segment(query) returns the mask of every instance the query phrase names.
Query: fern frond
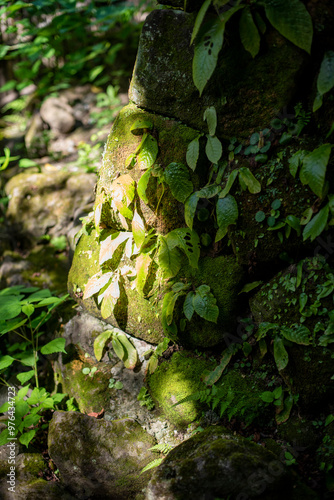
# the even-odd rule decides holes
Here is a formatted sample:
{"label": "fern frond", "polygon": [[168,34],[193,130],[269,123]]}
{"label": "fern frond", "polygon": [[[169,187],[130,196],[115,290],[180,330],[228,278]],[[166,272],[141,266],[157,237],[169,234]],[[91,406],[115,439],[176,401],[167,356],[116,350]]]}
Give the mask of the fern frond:
{"label": "fern frond", "polygon": [[164,458],[159,458],[152,461],[144,467],[141,471],[139,475],[144,474],[142,473],[146,472],[146,471],[159,466],[162,463],[163,459]]}
{"label": "fern frond", "polygon": [[183,398],[178,402],[173,405],[172,404],[172,408],[179,405],[187,402],[194,401],[207,402],[208,398],[209,398],[211,393],[210,389],[204,389],[206,390],[199,391],[195,393],[189,395]]}
{"label": "fern frond", "polygon": [[168,454],[173,448],[173,446],[167,443],[161,443],[149,448],[149,451],[159,452],[164,454]]}

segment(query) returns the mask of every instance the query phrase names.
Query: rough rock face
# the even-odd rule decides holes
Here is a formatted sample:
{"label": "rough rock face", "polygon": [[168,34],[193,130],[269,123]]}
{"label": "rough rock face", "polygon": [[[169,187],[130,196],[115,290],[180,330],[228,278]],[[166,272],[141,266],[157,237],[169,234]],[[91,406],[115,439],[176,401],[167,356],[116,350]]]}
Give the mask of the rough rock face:
{"label": "rough rock face", "polygon": [[135,421],[128,419],[108,422],[73,412],[55,412],[49,427],[48,447],[50,455],[59,469],[63,483],[74,495],[83,500],[88,499],[133,500],[149,480],[149,474],[138,477],[140,470],[157,456],[147,450],[155,444],[154,439],[145,432]]}
{"label": "rough rock face", "polygon": [[[188,440],[172,450],[161,465],[156,469],[148,486],[146,494],[146,500],[162,499],[167,500],[187,500],[191,498],[198,500],[212,500],[216,498],[229,498],[235,500],[255,498],[263,500],[280,500],[285,497],[291,499],[300,498],[301,490],[304,498],[313,499],[318,497],[311,491],[299,485],[297,480],[289,474],[280,460],[272,453],[259,445],[240,437],[233,437],[222,427],[212,426]],[[298,485],[296,497],[293,489]]]}
{"label": "rough rock face", "polygon": [[44,101],[42,105],[40,110],[40,114],[43,120],[49,125],[52,130],[65,134],[71,131],[74,127],[75,123],[75,119],[73,115],[71,106],[63,99],[55,97],[50,97]]}
{"label": "rough rock face", "polygon": [[[287,106],[294,92],[296,80],[306,59],[302,51],[287,42],[275,32],[269,32],[262,44],[265,48],[255,60],[245,51],[238,39],[238,28],[229,31],[229,36],[235,39],[230,48],[225,46],[217,67],[201,98],[192,80],[192,66],[193,48],[190,44],[191,33],[196,15],[176,10],[155,10],[148,16],[141,35],[137,58],[129,93],[130,99],[140,107],[180,120],[184,123],[206,133],[207,129],[202,117],[207,106],[215,106],[218,117],[218,134],[224,136],[248,137],[254,128],[265,126],[283,107]],[[280,70],[284,67],[284,73]]]}

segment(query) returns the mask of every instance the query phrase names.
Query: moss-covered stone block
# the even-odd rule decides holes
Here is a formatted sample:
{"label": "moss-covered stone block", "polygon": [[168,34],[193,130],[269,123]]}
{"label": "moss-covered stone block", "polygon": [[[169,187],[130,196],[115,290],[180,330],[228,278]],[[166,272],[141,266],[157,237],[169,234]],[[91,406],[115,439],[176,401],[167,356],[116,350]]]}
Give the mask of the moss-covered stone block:
{"label": "moss-covered stone block", "polygon": [[[269,29],[262,42],[263,50],[254,60],[240,42],[238,26],[234,21],[229,21],[226,32],[231,43],[225,44],[220,54],[216,70],[205,88],[201,97],[193,82],[192,73],[193,46],[190,41],[196,14],[173,10],[155,10],[147,17],[141,34],[137,58],[129,91],[130,99],[140,107],[168,116],[173,117],[194,128],[207,133],[207,127],[203,119],[203,113],[208,106],[214,106],[218,116],[218,135],[230,137],[248,137],[254,129],[263,129],[278,112],[289,103],[296,89],[296,80],[299,76],[306,60],[306,55],[299,49],[274,32]],[[212,13],[213,19],[217,15]]]}
{"label": "moss-covered stone block", "polygon": [[59,469],[63,484],[78,498],[89,498],[96,500],[103,498],[113,498],[121,500],[134,500],[146,485],[150,477],[150,472],[139,476],[140,470],[156,457],[157,455],[147,450],[155,444],[155,439],[144,431],[138,423],[130,419],[126,419],[109,422],[84,415],[77,412],[55,412],[50,423],[48,441],[49,454]]}
{"label": "moss-covered stone block", "polygon": [[171,359],[160,364],[154,373],[148,377],[148,384],[151,395],[169,421],[178,426],[185,427],[199,417],[203,407],[197,402],[191,401],[177,406],[173,408],[173,405],[185,397],[206,387],[201,380],[201,376],[206,369],[212,370],[214,367],[214,362],[196,356],[187,351],[183,351],[174,353]]}

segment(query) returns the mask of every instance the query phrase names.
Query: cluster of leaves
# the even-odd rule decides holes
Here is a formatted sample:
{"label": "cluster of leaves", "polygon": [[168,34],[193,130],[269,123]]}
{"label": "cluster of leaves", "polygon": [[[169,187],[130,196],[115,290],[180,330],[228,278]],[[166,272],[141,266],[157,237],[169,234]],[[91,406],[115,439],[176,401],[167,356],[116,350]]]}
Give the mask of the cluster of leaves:
{"label": "cluster of leaves", "polygon": [[160,356],[165,352],[168,347],[170,340],[169,338],[165,337],[162,342],[159,343],[156,348],[152,355],[150,357],[147,368],[147,372],[150,374],[154,373],[158,366],[159,360],[159,356]]}
{"label": "cluster of leaves", "polygon": [[[8,385],[4,378],[5,374],[11,366],[18,363],[25,369],[16,375],[19,382],[23,385],[33,378],[36,386],[32,391],[29,384],[20,389],[14,398],[12,404],[7,403],[0,408],[0,412],[9,412],[7,427],[1,434],[1,445],[5,442],[8,436],[20,435],[19,439],[21,443],[27,446],[35,436],[37,431],[36,427],[40,420],[42,411],[52,408],[63,400],[66,394],[57,394],[51,395],[43,388],[39,388],[38,369],[39,354],[46,355],[61,352],[65,352],[65,339],[57,338],[41,346],[40,339],[44,332],[40,329],[52,316],[52,311],[66,300],[68,295],[60,297],[53,296],[49,290],[20,285],[0,290],[0,336],[12,332],[23,339],[9,345],[7,350],[8,354],[0,355],[0,378],[4,384]],[[27,399],[27,391],[32,392]]]}
{"label": "cluster of leaves", "polygon": [[[262,8],[267,19],[274,28],[292,43],[310,53],[313,35],[313,28],[311,18],[304,5],[300,0],[256,0],[251,3],[241,0],[237,0],[232,7],[228,5],[229,0],[224,0],[216,3],[211,0],[206,0],[199,11],[195,21],[191,39],[191,44],[195,42],[193,65],[193,82],[201,95],[207,83],[211,77],[216,67],[219,53],[223,45],[226,23],[238,12],[240,13],[239,28],[241,41],[245,49],[254,57],[259,53],[261,36],[266,30],[266,23],[263,18]],[[206,15],[212,3],[216,8],[218,17],[210,17]]]}
{"label": "cluster of leaves", "polygon": [[98,335],[94,341],[94,353],[97,361],[100,361],[103,355],[103,352],[107,343],[111,341],[113,349],[116,354],[123,362],[126,368],[130,369],[134,369],[138,361],[138,357],[136,349],[125,334],[119,330],[115,329],[107,330]]}
{"label": "cluster of leaves", "polygon": [[284,391],[282,386],[278,386],[272,391],[265,391],[260,394],[260,398],[267,404],[273,404],[276,408],[276,414],[275,419],[278,425],[287,421],[289,417],[294,403],[297,403],[298,399],[298,395],[292,395],[289,391],[286,398],[284,398]]}
{"label": "cluster of leaves", "polygon": [[152,461],[143,468],[140,473],[141,474],[153,468],[155,468],[159,466],[167,455],[167,454],[175,447],[167,443],[161,443],[149,448],[149,451],[151,451],[165,455],[164,457],[156,459]]}
{"label": "cluster of leaves", "polygon": [[[282,204],[280,199],[275,199],[271,204],[271,210],[269,215],[267,216],[263,210],[256,212],[255,216],[255,220],[260,223],[262,223],[266,220],[268,228],[267,229],[272,231],[275,230],[279,230],[285,227],[285,231],[284,233],[286,238],[289,238],[292,229],[294,229],[299,237],[301,233],[301,224],[300,220],[296,217],[292,215],[288,215],[288,216],[280,220],[280,208]],[[284,238],[283,234],[280,230],[278,233],[278,237],[281,243],[283,243]]]}
{"label": "cluster of leaves", "polygon": [[153,410],[155,406],[155,404],[152,398],[146,388],[143,386],[140,390],[138,396],[137,395],[137,399],[139,402],[140,406],[146,406],[148,410]]}
{"label": "cluster of leaves", "polygon": [[[2,87],[3,91],[13,89],[20,91],[32,83],[38,83],[38,93],[42,95],[65,87],[76,78],[80,78],[82,83],[93,82],[97,85],[102,85],[110,81],[110,67],[131,35],[138,29],[134,26],[130,27],[130,22],[138,8],[128,2],[112,3],[106,0],[83,3],[76,0],[41,0],[30,2],[15,0],[1,0],[0,4],[5,40],[9,41],[0,46],[1,59],[15,60],[14,71],[14,79],[9,81]],[[128,29],[115,29],[119,22],[127,25]],[[113,44],[109,37],[112,31],[114,37]]]}

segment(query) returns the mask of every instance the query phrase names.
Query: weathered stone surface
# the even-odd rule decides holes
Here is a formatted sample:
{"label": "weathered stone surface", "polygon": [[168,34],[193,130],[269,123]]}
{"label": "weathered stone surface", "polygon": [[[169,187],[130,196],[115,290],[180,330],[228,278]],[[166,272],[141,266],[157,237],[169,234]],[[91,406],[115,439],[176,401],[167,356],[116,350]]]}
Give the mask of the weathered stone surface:
{"label": "weathered stone surface", "polygon": [[262,41],[263,51],[253,60],[241,45],[237,28],[228,30],[228,36],[233,38],[233,43],[225,44],[220,55],[217,68],[205,89],[201,98],[192,80],[192,69],[193,47],[189,43],[196,15],[175,10],[155,10],[147,18],[141,35],[137,58],[129,93],[130,99],[140,107],[167,116],[173,117],[194,128],[207,133],[207,127],[203,119],[204,110],[209,106],[215,106],[218,117],[218,135],[229,137],[247,137],[255,129],[264,128],[279,111],[288,104],[296,88],[296,80],[305,61],[304,53],[271,30]]}
{"label": "weathered stone surface", "polygon": [[219,498],[227,498],[235,500],[251,498],[258,498],[262,500],[280,500],[285,497],[291,499],[303,498],[308,499],[316,499],[317,495],[299,483],[298,479],[289,474],[283,464],[278,460],[274,454],[262,447],[241,437],[232,436],[222,427],[212,426],[191,438],[172,450],[161,465],[156,469],[148,486],[146,494],[146,500],[162,499],[167,500],[187,500],[191,498],[198,500],[205,500]]}
{"label": "weathered stone surface", "polygon": [[45,169],[43,173],[22,173],[12,177],[5,187],[6,193],[10,198],[7,214],[12,230],[16,236],[20,235],[33,241],[48,233],[54,236],[61,234],[66,234],[66,226],[70,224],[74,211],[80,207],[84,207],[91,202],[96,178],[95,174],[81,174],[73,175],[69,172],[53,169],[49,170]]}
{"label": "weathered stone surface", "polygon": [[43,120],[49,125],[52,130],[65,134],[71,131],[74,127],[75,123],[75,119],[72,112],[72,109],[66,101],[65,99],[61,98],[54,97],[50,97],[44,101],[42,105],[40,110],[40,114]]}
{"label": "weathered stone surface", "polygon": [[[333,310],[332,293],[330,285],[334,273],[321,255],[306,259],[277,274],[272,280],[261,288],[250,301],[251,308],[255,321],[259,324],[263,322],[275,324],[279,327],[305,327],[309,329],[309,341],[305,342],[296,338],[296,342],[286,342],[286,347],[289,357],[288,365],[281,373],[286,383],[299,397],[298,403],[304,407],[316,409],[322,404],[327,404],[328,400],[334,394],[333,367],[332,357],[333,345],[328,337],[329,342],[326,347],[324,331],[330,331],[332,323],[329,314]],[[275,330],[267,334],[269,338],[275,337],[279,330]],[[298,267],[301,273],[297,279]]]}
{"label": "weathered stone surface", "polygon": [[136,421],[128,419],[108,422],[74,412],[55,412],[50,424],[48,445],[50,455],[59,469],[62,479],[62,483],[74,494],[83,500],[87,499],[134,500],[148,482],[150,474],[138,476],[140,470],[157,456],[147,450],[155,444],[154,439],[145,432]]}

